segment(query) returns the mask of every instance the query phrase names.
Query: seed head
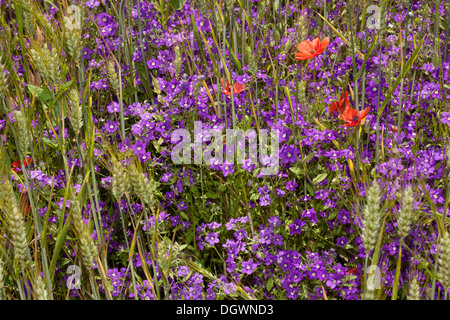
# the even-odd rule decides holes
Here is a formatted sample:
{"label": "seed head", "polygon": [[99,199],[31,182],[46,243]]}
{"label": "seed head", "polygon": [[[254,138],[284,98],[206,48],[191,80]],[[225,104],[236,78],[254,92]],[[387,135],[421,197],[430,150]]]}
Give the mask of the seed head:
{"label": "seed head", "polygon": [[36,278],[36,285],[35,289],[36,299],[39,300],[48,300],[48,293],[45,287],[45,284],[43,280],[39,274]]}
{"label": "seed head", "polygon": [[16,110],[13,112],[15,121],[14,124],[17,131],[17,135],[18,141],[17,141],[19,149],[23,157],[27,154],[29,147],[29,133],[28,131],[26,118],[21,110]]}
{"label": "seed head", "polygon": [[417,275],[411,281],[409,290],[407,300],[420,300],[420,287],[418,282]]}
{"label": "seed head", "polygon": [[367,254],[374,249],[376,243],[381,221],[381,217],[380,206],[381,203],[380,188],[376,181],[374,182],[367,192],[367,203],[363,211],[364,217],[362,233],[361,238]]}
{"label": "seed head", "polygon": [[119,81],[118,76],[115,69],[115,62],[112,60],[108,60],[107,65],[107,76],[110,83],[113,89],[117,92],[119,91]]}
{"label": "seed head", "polygon": [[5,73],[5,67],[1,61],[0,59],[0,95],[4,97],[7,95],[8,90],[7,86],[8,84],[7,80],[7,76]]}
{"label": "seed head", "polygon": [[399,230],[399,234],[402,239],[404,239],[409,233],[411,222],[413,211],[413,198],[412,189],[410,185],[407,189],[403,198],[403,201],[401,209],[399,212],[397,222],[397,226]]}
{"label": "seed head", "polygon": [[79,133],[81,129],[83,124],[82,115],[82,107],[80,103],[79,95],[78,91],[75,88],[69,91],[69,99],[71,107],[71,108],[69,115],[69,117],[74,131],[77,135]]}
{"label": "seed head", "polygon": [[22,264],[25,262],[25,256],[28,245],[26,233],[25,224],[16,199],[14,193],[10,180],[3,178],[2,188],[1,193],[3,208],[2,208],[6,215],[9,225],[10,229],[9,230],[12,236],[13,243],[14,249],[14,255],[17,261]]}
{"label": "seed head", "polygon": [[441,239],[440,244],[440,250],[438,262],[439,264],[438,279],[442,286],[447,290],[450,288],[450,235],[448,231],[446,231]]}
{"label": "seed head", "polygon": [[64,17],[64,44],[67,51],[69,57],[73,58],[75,61],[79,61],[80,59],[82,45],[81,30],[77,29],[71,27],[72,23],[71,19],[68,17]]}
{"label": "seed head", "polygon": [[97,247],[96,247],[94,242],[90,236],[87,232],[82,232],[84,233],[80,235],[80,249],[81,257],[83,265],[88,269],[92,269],[94,265],[94,260],[95,258],[98,254]]}
{"label": "seed head", "polygon": [[121,199],[122,197],[125,193],[129,193],[130,187],[130,182],[126,173],[123,167],[118,160],[114,159],[113,160],[113,168],[112,173],[113,177],[112,186],[112,192],[114,196],[117,200]]}

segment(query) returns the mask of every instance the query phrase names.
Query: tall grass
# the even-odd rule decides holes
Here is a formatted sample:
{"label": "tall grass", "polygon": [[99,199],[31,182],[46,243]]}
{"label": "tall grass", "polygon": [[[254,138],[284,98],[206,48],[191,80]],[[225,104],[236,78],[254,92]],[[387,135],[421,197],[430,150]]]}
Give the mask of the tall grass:
{"label": "tall grass", "polygon": [[[142,1],[100,2],[82,0],[75,3],[82,9],[81,30],[71,28],[67,1],[54,1],[58,10],[45,1],[18,1],[3,5],[0,66],[1,120],[0,178],[5,187],[0,192],[0,299],[96,299],[176,299],[209,297],[239,299],[289,298],[284,280],[293,269],[310,272],[310,253],[338,252],[332,263],[358,269],[359,278],[348,272],[340,281],[348,281],[359,299],[404,299],[409,298],[448,299],[448,205],[450,194],[446,156],[449,129],[441,115],[447,111],[449,18],[440,14],[441,0],[420,11],[424,17],[406,15],[404,20],[387,13],[413,10],[414,2],[370,1],[357,2],[303,1],[300,7],[293,1]],[[195,121],[215,118],[206,125],[229,129],[255,129],[260,140],[262,130],[278,128],[289,132],[281,146],[299,149],[296,162],[282,161],[282,174],[262,177],[235,164],[229,176],[208,165],[175,165],[167,161],[172,146],[170,134],[177,127],[193,128]],[[433,167],[436,176],[415,174],[406,182],[382,173],[383,167],[398,160],[408,168],[421,165],[424,151],[432,145],[444,154]],[[329,113],[330,103],[349,89],[352,107],[359,111],[370,106],[370,115],[356,128],[346,128]],[[135,153],[136,141],[142,137],[134,131],[141,115],[147,113],[152,125],[170,127],[148,141],[149,160]],[[307,277],[295,284],[299,298],[308,299],[320,288],[329,290],[314,298],[344,298],[330,283]],[[325,54],[304,62],[293,59],[299,42],[330,37],[330,44]],[[270,229],[284,244],[277,249],[267,249],[261,239],[267,224],[276,215],[283,223]],[[280,260],[289,249],[300,254],[299,262],[288,271],[281,266],[262,263],[271,253]],[[247,227],[246,245],[230,260],[227,242]],[[374,4],[380,6],[381,30],[367,30],[367,8]],[[408,125],[414,120],[419,124],[409,150],[415,154],[413,165],[405,157],[406,144],[400,134],[410,134]],[[425,80],[439,84],[439,95],[432,101],[415,89]],[[382,269],[383,285],[373,288],[371,266]],[[350,225],[333,226],[342,210],[352,212]],[[154,41],[175,34],[177,46],[155,45]],[[419,232],[436,235],[421,247],[414,242]],[[325,204],[317,194],[328,188],[337,198]],[[404,278],[414,260],[423,277]],[[325,160],[325,153],[336,151],[344,154],[352,149],[355,155]],[[176,113],[192,88],[193,107]],[[197,275],[205,281],[203,292],[191,293]],[[243,93],[233,94],[233,84],[244,78],[246,87]],[[308,141],[310,136],[334,132],[333,139]],[[389,66],[382,61],[392,47],[398,48]],[[116,29],[112,37],[101,20],[111,20]],[[216,232],[221,245],[211,245],[205,238]],[[146,62],[155,60],[167,67],[163,73]],[[305,223],[301,235],[291,232],[300,219]],[[258,260],[254,274],[239,271]],[[273,201],[262,206],[264,186]],[[320,214],[317,221],[306,217],[311,208]],[[433,25],[425,23],[429,10],[434,8]],[[171,86],[184,88],[171,97],[167,86]],[[443,201],[434,200],[435,188],[443,192]],[[432,62],[436,78],[423,70]],[[248,223],[228,228],[230,221],[237,225],[243,216]],[[231,87],[231,96],[222,92],[227,81]],[[373,160],[364,160],[367,149],[374,153]],[[75,266],[75,275],[67,274],[68,266]],[[340,76],[334,65],[347,70]],[[107,110],[116,102],[118,112]],[[349,244],[336,244],[344,236]],[[385,278],[393,273],[392,285]],[[275,195],[279,188],[286,196]],[[79,285],[70,281],[80,278]]]}

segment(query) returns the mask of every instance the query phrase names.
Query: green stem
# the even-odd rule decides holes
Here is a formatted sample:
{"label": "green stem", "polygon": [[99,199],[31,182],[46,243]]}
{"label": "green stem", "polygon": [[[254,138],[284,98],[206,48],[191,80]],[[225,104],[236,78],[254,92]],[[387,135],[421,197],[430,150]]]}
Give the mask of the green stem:
{"label": "green stem", "polygon": [[402,249],[402,245],[400,242],[400,247],[398,255],[397,264],[393,289],[392,294],[392,300],[397,300],[398,293],[399,279],[401,268],[401,259]]}

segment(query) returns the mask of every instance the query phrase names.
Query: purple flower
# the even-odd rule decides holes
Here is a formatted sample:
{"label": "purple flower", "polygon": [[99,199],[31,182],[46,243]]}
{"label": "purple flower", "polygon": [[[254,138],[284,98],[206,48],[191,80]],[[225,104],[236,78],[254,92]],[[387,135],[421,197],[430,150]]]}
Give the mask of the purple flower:
{"label": "purple flower", "polygon": [[344,235],[343,237],[337,238],[336,243],[338,246],[342,246],[342,247],[346,245],[348,242],[348,241]]}
{"label": "purple flower", "polygon": [[160,180],[162,182],[163,182],[167,183],[172,176],[172,172],[169,171],[169,172],[163,174]]}
{"label": "purple flower", "polygon": [[295,190],[298,185],[295,181],[296,180],[292,180],[286,183],[286,190],[295,191]]}
{"label": "purple flower", "polygon": [[114,101],[113,102],[107,105],[107,111],[110,113],[116,113],[120,111],[120,106],[118,102]]}
{"label": "purple flower", "polygon": [[231,230],[235,228],[236,226],[236,220],[233,218],[231,218],[230,221],[225,224],[227,230]]}
{"label": "purple flower", "polygon": [[269,225],[273,227],[276,226],[280,226],[281,224],[281,219],[280,221],[279,216],[273,216],[268,219]]}
{"label": "purple flower", "polygon": [[241,272],[244,273],[249,274],[249,275],[253,273],[257,266],[257,264],[253,262],[253,259],[250,259],[250,260],[242,262],[242,267]]}
{"label": "purple flower", "polygon": [[311,222],[315,223],[317,222],[317,218],[316,213],[314,209],[315,208],[310,208],[312,209],[303,210],[302,216],[304,219],[304,217],[308,218]]}
{"label": "purple flower", "polygon": [[267,206],[271,203],[271,199],[269,195],[267,194],[259,198],[259,205],[262,206]]}
{"label": "purple flower", "polygon": [[147,146],[147,144],[139,140],[136,140],[135,144],[132,147],[133,150],[136,156],[140,156],[146,152],[145,150]]}
{"label": "purple flower", "polygon": [[290,231],[291,231],[291,235],[297,234],[301,234],[302,230],[302,225],[303,227],[306,223],[306,222],[301,220],[297,218],[298,219],[295,219],[293,224],[289,225]]}
{"label": "purple flower", "polygon": [[100,1],[98,0],[90,0],[85,3],[86,7],[91,8],[92,10],[92,8],[100,6]]}
{"label": "purple flower", "polygon": [[252,164],[252,160],[249,158],[250,159],[245,159],[243,160],[242,169],[246,170],[250,173],[254,170],[255,166],[255,164]]}
{"label": "purple flower", "polygon": [[234,173],[234,169],[233,168],[234,164],[231,164],[227,162],[225,162],[221,167],[222,173],[224,177],[229,176],[227,175],[232,174]]}
{"label": "purple flower", "polygon": [[283,164],[294,163],[296,162],[298,158],[299,150],[293,145],[287,145],[280,153],[280,158],[282,158]]}
{"label": "purple flower", "polygon": [[281,235],[274,235],[273,238],[273,244],[276,245],[282,246],[283,244],[283,236]]}
{"label": "purple flower", "polygon": [[450,126],[450,112],[442,112],[441,115],[441,123],[446,124],[449,126]]}
{"label": "purple flower", "polygon": [[150,159],[151,158],[151,154],[150,152],[146,152],[142,154],[141,153],[140,158],[141,162],[144,163]]}
{"label": "purple flower", "polygon": [[215,221],[213,221],[207,225],[209,228],[214,229],[220,228],[222,224]]}
{"label": "purple flower", "polygon": [[218,232],[212,233],[214,232],[210,232],[206,238],[206,243],[207,241],[210,246],[214,246],[214,244],[219,243]]}
{"label": "purple flower", "polygon": [[276,188],[275,191],[275,193],[277,196],[284,197],[284,196],[286,192],[280,189],[281,188]]}
{"label": "purple flower", "polygon": [[334,278],[332,278],[330,277],[326,282],[326,286],[327,286],[331,289],[335,289],[341,282],[341,281]]}
{"label": "purple flower", "polygon": [[177,275],[177,276],[181,277],[185,277],[189,274],[189,270],[187,266],[181,266],[178,268]]}
{"label": "purple flower", "polygon": [[247,238],[248,235],[245,229],[243,227],[242,229],[235,232],[234,235],[235,238],[240,241],[246,238]]}
{"label": "purple flower", "polygon": [[148,64],[149,69],[155,69],[159,67],[160,65],[159,61],[153,58],[151,60],[147,61],[147,66]]}
{"label": "purple flower", "polygon": [[227,263],[227,267],[226,268],[229,273],[230,271],[230,273],[235,271],[237,266],[234,260],[232,261],[231,261]]}
{"label": "purple flower", "polygon": [[262,186],[264,187],[258,188],[258,191],[259,195],[264,195],[269,193],[270,192],[267,186],[267,185]]}

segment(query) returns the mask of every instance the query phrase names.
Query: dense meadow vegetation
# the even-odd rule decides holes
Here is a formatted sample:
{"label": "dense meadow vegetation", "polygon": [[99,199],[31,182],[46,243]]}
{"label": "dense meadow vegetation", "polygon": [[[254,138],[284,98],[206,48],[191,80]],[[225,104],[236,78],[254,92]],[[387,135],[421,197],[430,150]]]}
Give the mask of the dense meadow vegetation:
{"label": "dense meadow vegetation", "polygon": [[[449,300],[450,274],[449,200],[450,196],[450,112],[449,1],[213,0],[121,0],[0,0],[0,26],[0,300],[130,300],[271,300],[332,300]],[[256,161],[229,159],[222,161],[216,150],[211,161],[202,161],[202,152],[221,139],[223,146],[249,149],[252,136],[261,146],[265,136],[273,150]],[[184,161],[173,161],[181,130],[190,134]],[[227,128],[250,133],[239,147],[235,137],[211,136],[212,129],[225,133]]]}

